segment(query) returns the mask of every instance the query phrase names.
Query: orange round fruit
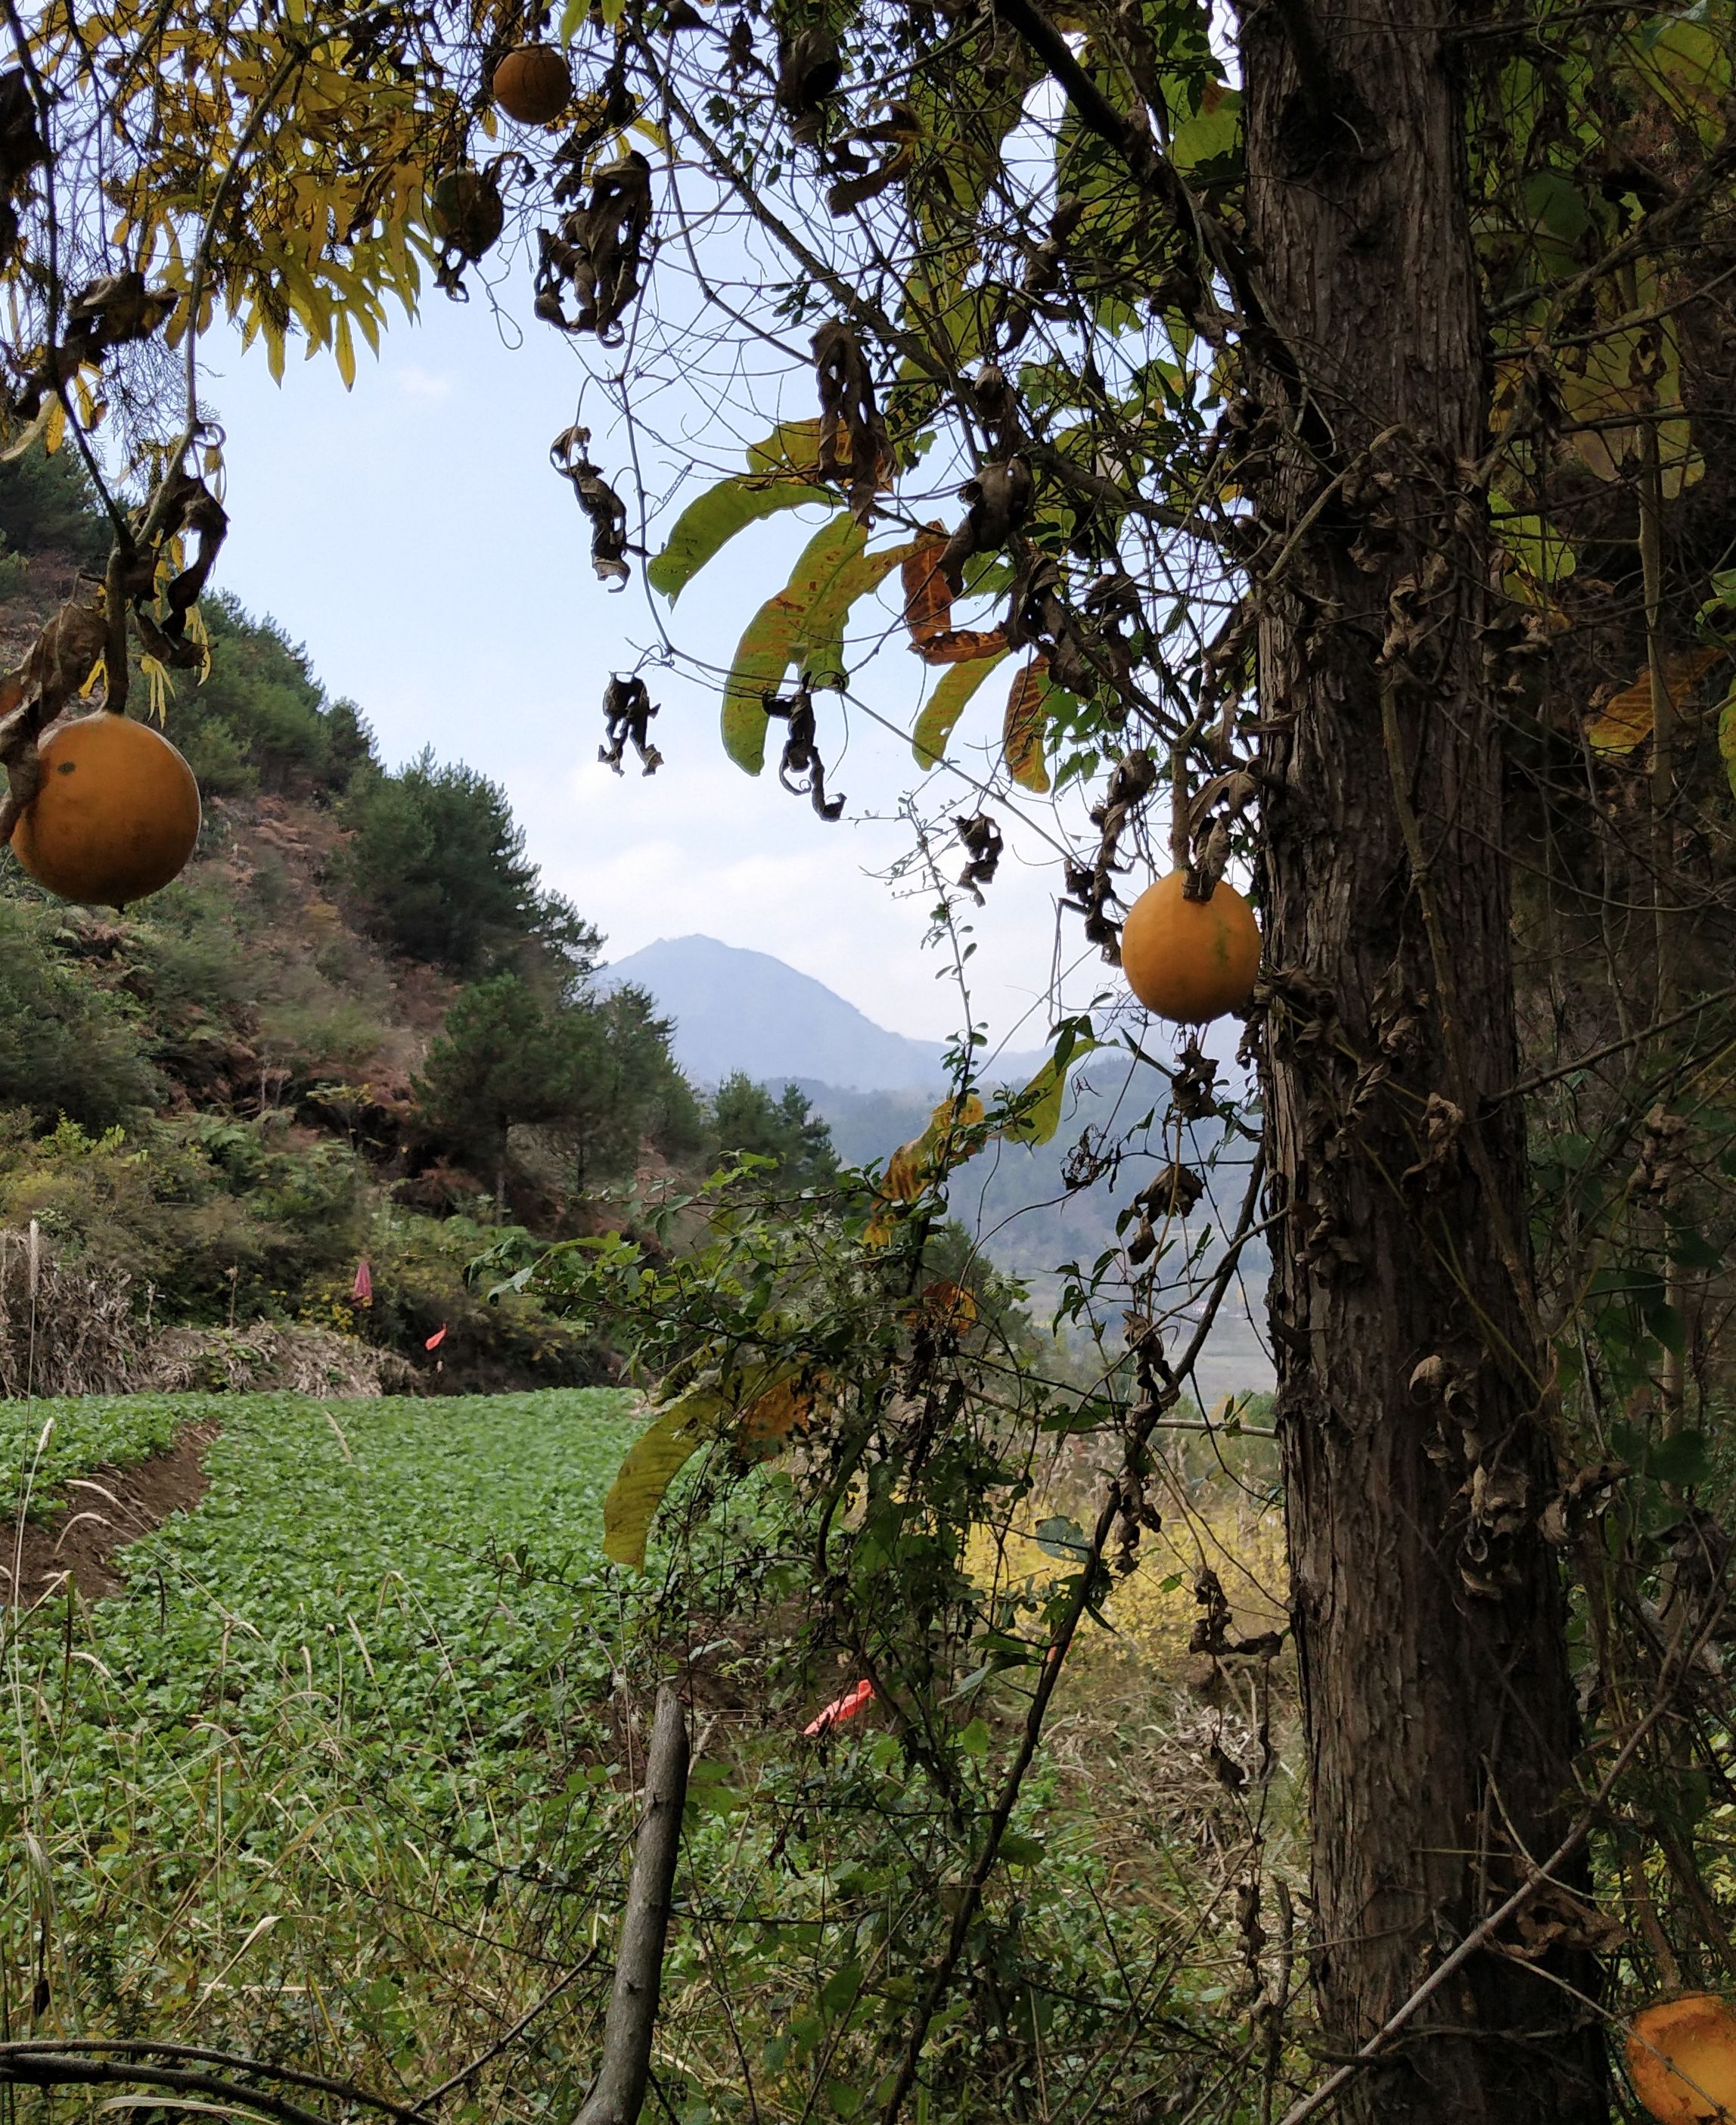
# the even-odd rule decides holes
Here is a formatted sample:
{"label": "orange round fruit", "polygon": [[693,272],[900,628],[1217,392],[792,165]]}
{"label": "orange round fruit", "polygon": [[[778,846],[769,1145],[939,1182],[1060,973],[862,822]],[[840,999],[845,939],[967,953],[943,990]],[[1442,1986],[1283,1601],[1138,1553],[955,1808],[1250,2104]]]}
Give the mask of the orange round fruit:
{"label": "orange round fruit", "polygon": [[1634,2017],[1626,2043],[1626,2066],[1635,2094],[1660,2125],[1691,2125],[1736,2113],[1736,2015],[1724,2000],[1711,1994],[1693,1993],[1654,2003]]}
{"label": "orange round fruit", "polygon": [[54,730],[40,747],[40,780],[36,795],[21,813],[12,838],[12,850],[26,872],[45,888],[70,901],[123,907],[160,889],[179,874],[195,847],[200,823],[200,797],[194,775],[181,753],[158,732],[124,715],[101,710]]}
{"label": "orange round fruit", "polygon": [[1202,1024],[1246,1005],[1251,997],[1259,961],[1261,939],[1252,911],[1240,893],[1220,881],[1205,902],[1191,901],[1185,893],[1188,873],[1179,869],[1154,883],[1134,902],[1124,926],[1121,945],[1122,969],[1134,993],[1149,1011],[1179,1024]]}
{"label": "orange round fruit", "polygon": [[539,125],[553,123],[567,110],[572,97],[572,82],[567,62],[558,50],[548,45],[534,44],[511,48],[496,64],[490,85],[496,105],[519,123]]}

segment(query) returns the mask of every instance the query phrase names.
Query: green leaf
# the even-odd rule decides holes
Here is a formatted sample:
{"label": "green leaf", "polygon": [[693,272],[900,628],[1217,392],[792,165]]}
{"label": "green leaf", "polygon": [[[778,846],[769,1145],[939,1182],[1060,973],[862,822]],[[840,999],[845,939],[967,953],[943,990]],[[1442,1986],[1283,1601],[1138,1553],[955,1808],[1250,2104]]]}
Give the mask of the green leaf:
{"label": "green leaf", "polygon": [[672,1481],[699,1448],[715,1434],[721,1400],[714,1390],[693,1390],[666,1409],[640,1435],[631,1448],[605,1499],[603,1552],[614,1562],[629,1569],[642,1570],[650,1524]]}
{"label": "green leaf", "polygon": [[919,716],[912,737],[912,750],[917,765],[927,771],[940,763],[959,715],[983,681],[1009,652],[1003,650],[990,657],[948,667]]}
{"label": "green leaf", "polygon": [[1534,224],[1567,243],[1575,242],[1593,225],[1584,196],[1559,171],[1546,169],[1536,172],[1527,182],[1522,191],[1525,206]]}
{"label": "green leaf", "polygon": [[1169,158],[1178,171],[1188,175],[1203,164],[1239,153],[1241,139],[1240,97],[1233,91],[1223,92],[1210,110],[1202,110],[1179,125],[1170,144]]}
{"label": "green leaf", "polygon": [[817,471],[823,424],[818,416],[781,423],[765,441],[749,446],[746,454],[749,472],[776,474],[812,481]]}
{"label": "green leaf", "polygon": [[1077,1026],[1070,1023],[1062,1030],[1053,1053],[1031,1079],[1019,1098],[1032,1102],[1002,1132],[1005,1140],[1033,1145],[1045,1144],[1052,1139],[1060,1124],[1070,1069],[1074,1061],[1103,1044],[1088,1034],[1081,1036]]}
{"label": "green leaf", "polygon": [[1733,794],[1736,796],[1736,692],[1733,692],[1720,706],[1718,711],[1718,745]]}
{"label": "green leaf", "polygon": [[798,632],[790,662],[805,673],[812,688],[841,689],[849,681],[844,658],[844,638],[849,611],[858,599],[873,591],[917,549],[915,541],[869,554],[862,554],[840,568],[830,583],[814,599]]}
{"label": "green leaf", "polygon": [[1645,1473],[1663,1482],[1685,1487],[1702,1483],[1714,1473],[1705,1435],[1698,1430],[1683,1430],[1651,1446],[1645,1458]]}
{"label": "green leaf", "polygon": [[820,2010],[828,2023],[833,2022],[853,2005],[860,1991],[863,1980],[863,1968],[860,1962],[852,1961],[834,1973],[821,1988],[819,1996]]}
{"label": "green leaf", "polygon": [[1081,1562],[1089,1557],[1090,1544],[1079,1523],[1066,1515],[1051,1515],[1040,1522],[1034,1534],[1039,1548],[1046,1555],[1066,1562]]}
{"label": "green leaf", "polygon": [[764,476],[734,475],[722,480],[694,499],[680,515],[665,546],[647,566],[647,582],[673,604],[693,577],[741,530],[779,511],[812,503],[830,504],[835,498],[824,489],[795,478],[773,480]]}
{"label": "green leaf", "polygon": [[1039,1864],[1046,1854],[1046,1846],[1040,1839],[1014,1832],[1008,1832],[1002,1838],[998,1854],[1000,1863],[1006,1865],[1028,1868]]}
{"label": "green leaf", "polygon": [[846,511],[838,511],[813,536],[797,560],[785,587],[761,605],[740,640],[726,684],[722,710],[722,736],[727,755],[748,774],[758,775],[763,769],[767,722],[762,696],[777,689],[794,657],[809,613],[830,589],[848,564],[860,556],[866,534]]}
{"label": "green leaf", "polygon": [[1497,514],[1492,517],[1491,527],[1497,539],[1521,569],[1539,586],[1546,588],[1573,574],[1575,554],[1566,539],[1535,513]]}

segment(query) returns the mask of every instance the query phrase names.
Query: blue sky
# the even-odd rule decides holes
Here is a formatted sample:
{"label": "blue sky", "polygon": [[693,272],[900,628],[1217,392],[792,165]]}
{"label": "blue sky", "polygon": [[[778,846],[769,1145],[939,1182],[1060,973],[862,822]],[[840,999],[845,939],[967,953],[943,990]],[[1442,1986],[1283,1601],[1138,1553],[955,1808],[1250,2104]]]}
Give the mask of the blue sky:
{"label": "blue sky", "polygon": [[[327,688],[359,701],[394,765],[429,744],[504,783],[543,873],[608,934],[612,957],[663,936],[698,932],[773,953],[841,992],[880,1023],[910,1034],[945,1038],[957,1025],[957,992],[923,940],[929,895],[901,897],[875,877],[910,845],[896,809],[902,791],[920,783],[907,745],[858,713],[839,760],[841,712],[835,695],[821,696],[830,784],[849,799],[844,822],[828,827],[767,774],[746,778],[721,753],[714,699],[675,674],[647,674],[664,710],[652,730],[667,763],[656,778],[615,777],[597,763],[602,688],[611,669],[628,669],[657,631],[642,578],[614,596],[594,579],[586,520],[546,458],[549,442],[572,418],[586,362],[600,370],[610,357],[530,321],[528,286],[509,284],[502,299],[526,324],[430,293],[420,322],[396,325],[346,393],[329,359],[291,364],[280,387],[259,358],[209,342],[207,405],[224,421],[230,530],[219,582],[303,643]],[[975,920],[974,1008],[998,1038],[1028,1048],[1047,1031],[1058,874],[1043,858],[1038,806]],[[753,608],[780,584],[806,529],[788,516],[747,532],[695,581],[669,623],[685,648],[723,665]],[[906,731],[920,704],[923,669],[895,640],[857,681],[876,712]],[[1061,930],[1070,1006],[1119,979],[1081,949],[1076,916]],[[962,730],[996,737],[1004,685],[990,681]],[[621,465],[594,385],[587,397],[605,472]],[[711,409],[694,391],[674,410],[688,433],[705,431]],[[785,412],[811,413],[807,378],[792,379]],[[712,460],[727,464],[734,446],[725,431]]]}

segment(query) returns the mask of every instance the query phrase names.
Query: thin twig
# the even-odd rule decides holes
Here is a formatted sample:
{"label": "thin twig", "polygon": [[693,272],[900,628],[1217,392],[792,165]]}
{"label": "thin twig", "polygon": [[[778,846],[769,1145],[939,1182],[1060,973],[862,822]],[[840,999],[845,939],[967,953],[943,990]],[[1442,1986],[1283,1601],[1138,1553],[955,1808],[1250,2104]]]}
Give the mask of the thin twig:
{"label": "thin twig", "polygon": [[413,2110],[398,2114],[419,2119],[419,2115],[468,2080],[510,2046],[537,2017],[597,1960],[597,1952],[593,1947],[582,1959],[550,1987],[501,2038],[484,2050],[473,2061],[419,2099]]}

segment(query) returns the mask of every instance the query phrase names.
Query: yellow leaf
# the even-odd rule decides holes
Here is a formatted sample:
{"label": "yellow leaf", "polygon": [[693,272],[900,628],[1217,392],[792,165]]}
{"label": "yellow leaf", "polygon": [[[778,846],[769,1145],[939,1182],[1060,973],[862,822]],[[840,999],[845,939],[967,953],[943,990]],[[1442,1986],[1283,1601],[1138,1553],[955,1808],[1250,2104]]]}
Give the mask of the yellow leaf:
{"label": "yellow leaf", "polygon": [[[1649,668],[1643,668],[1635,680],[1612,697],[1588,727],[1587,737],[1594,752],[1628,753],[1650,737],[1653,726],[1652,685]],[[1670,700],[1679,713],[1689,690],[1724,653],[1717,649],[1702,648],[1670,655],[1666,661],[1666,681]]]}
{"label": "yellow leaf", "polygon": [[[883,1204],[914,1201],[976,1148],[964,1139],[983,1124],[986,1113],[981,1098],[972,1093],[962,1099],[952,1097],[938,1103],[922,1134],[899,1146],[890,1157],[879,1188]],[[882,1244],[891,1230],[882,1208],[877,1210],[865,1235],[870,1244]]]}

